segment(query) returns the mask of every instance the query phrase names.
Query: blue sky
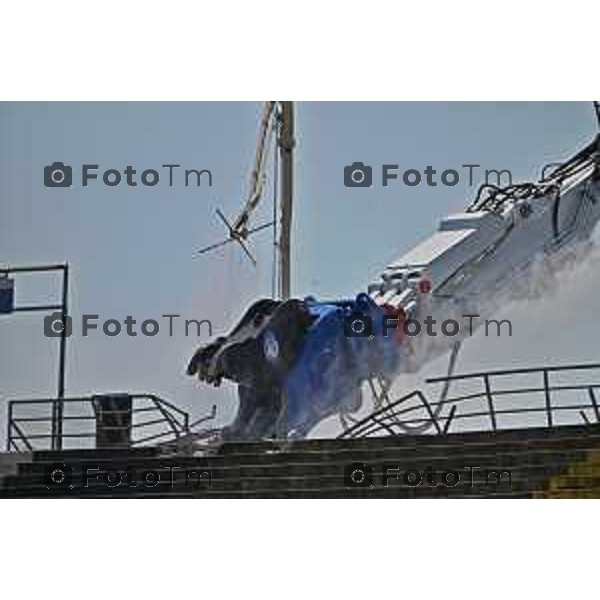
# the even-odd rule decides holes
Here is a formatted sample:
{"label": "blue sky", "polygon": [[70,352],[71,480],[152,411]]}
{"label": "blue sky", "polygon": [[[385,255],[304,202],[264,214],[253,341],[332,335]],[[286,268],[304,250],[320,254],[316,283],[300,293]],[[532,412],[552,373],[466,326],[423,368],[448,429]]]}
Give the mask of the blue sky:
{"label": "blue sky", "polygon": [[[255,269],[235,246],[192,260],[193,250],[222,238],[224,231],[213,210],[217,207],[234,217],[245,198],[258,128],[261,103],[86,103],[0,103],[0,263],[15,265],[68,261],[72,267],[71,314],[98,313],[104,318],[152,318],[167,313],[212,320],[215,334],[226,332],[251,300],[270,293],[272,247],[270,233],[259,233],[251,242],[260,264]],[[565,159],[595,136],[597,127],[591,103],[440,103],[434,102],[390,103],[297,103],[296,182],[293,237],[293,295],[346,296],[359,292],[391,260],[433,231],[446,213],[460,211],[474,195],[464,176],[456,187],[422,185],[411,189],[397,182],[386,188],[348,189],[343,185],[343,167],[357,160],[368,164],[397,163],[403,169],[432,167],[440,171],[473,162],[490,169],[510,169],[515,180],[536,178],[543,163]],[[70,394],[113,391],[155,391],[199,416],[215,401],[219,400],[223,422],[232,416],[236,404],[230,389],[215,392],[184,376],[185,364],[199,341],[179,335],[171,338],[161,333],[156,339],[75,335],[69,342],[67,390]],[[0,398],[45,396],[54,392],[58,344],[43,337],[41,315],[0,318]],[[96,181],[84,190],[78,180],[72,189],[45,189],[42,168],[56,160],[69,164],[96,163],[103,168],[156,168],[165,163],[179,163],[184,168],[208,168],[213,174],[213,187],[107,187]],[[539,322],[539,330],[523,332],[528,344],[509,343],[486,352],[476,342],[464,365],[541,361],[556,350],[556,344],[546,339],[533,344],[549,327]],[[22,303],[47,300],[58,291],[58,281],[46,276],[18,279],[17,300]],[[593,311],[593,289],[588,289],[578,304],[569,296],[563,302]],[[591,336],[589,344],[575,342],[564,358],[580,352],[589,355],[596,338]],[[255,223],[270,218],[272,194],[269,188]],[[549,306],[547,319],[554,320],[556,307]],[[577,321],[580,335],[590,332]],[[596,280],[587,274],[584,279],[588,286]],[[532,319],[522,318],[524,330]],[[1,406],[2,435],[5,414]]]}

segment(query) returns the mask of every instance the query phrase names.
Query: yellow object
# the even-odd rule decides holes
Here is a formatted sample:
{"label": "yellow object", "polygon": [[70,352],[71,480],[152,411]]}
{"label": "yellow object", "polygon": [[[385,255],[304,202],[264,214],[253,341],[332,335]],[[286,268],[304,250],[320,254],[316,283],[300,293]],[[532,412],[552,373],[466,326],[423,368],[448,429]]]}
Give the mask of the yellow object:
{"label": "yellow object", "polygon": [[552,499],[600,499],[600,451],[593,451],[588,453],[588,457],[585,461],[572,464],[566,473],[552,477],[546,490],[535,493],[535,498]]}

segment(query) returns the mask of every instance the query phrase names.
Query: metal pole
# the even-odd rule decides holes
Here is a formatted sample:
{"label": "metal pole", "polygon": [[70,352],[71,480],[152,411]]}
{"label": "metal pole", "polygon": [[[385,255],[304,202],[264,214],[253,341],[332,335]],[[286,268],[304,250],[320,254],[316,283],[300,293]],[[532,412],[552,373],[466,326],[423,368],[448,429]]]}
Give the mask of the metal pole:
{"label": "metal pole", "polygon": [[15,273],[34,273],[58,271],[62,271],[63,276],[62,285],[62,299],[60,305],[44,305],[36,306],[14,307],[13,312],[29,312],[55,310],[60,310],[64,326],[60,338],[57,397],[53,403],[52,408],[51,443],[52,449],[62,449],[62,428],[65,388],[66,366],[66,351],[67,335],[66,322],[68,318],[68,302],[69,268],[68,263],[62,264],[38,265],[15,267],[0,267],[0,273],[8,275]]}
{"label": "metal pole", "polygon": [[484,381],[485,391],[487,399],[492,428],[494,432],[497,431],[497,424],[495,411],[492,393],[488,373],[484,377]]}
{"label": "metal pole", "polygon": [[13,405],[12,401],[9,401],[8,406],[8,412],[7,435],[7,441],[6,452],[10,452],[12,444],[11,445],[12,435],[12,427],[13,409]]}
{"label": "metal pole", "polygon": [[549,377],[548,370],[544,368],[543,373],[543,380],[545,396],[545,400],[547,417],[547,427],[553,427],[553,418],[552,411],[551,396],[549,386]]}
{"label": "metal pole", "polygon": [[594,388],[589,386],[588,390],[589,396],[593,406],[595,418],[597,423],[600,423],[600,411],[595,395]]}
{"label": "metal pole", "polygon": [[62,307],[62,313],[63,327],[61,332],[60,345],[58,383],[58,390],[56,408],[56,450],[62,450],[62,436],[65,388],[66,366],[67,327],[68,311],[68,297],[69,275],[69,269],[68,264],[63,265]]}
{"label": "metal pole", "polygon": [[295,143],[294,136],[294,123],[293,102],[287,101],[281,101],[281,127],[279,141],[279,146],[281,162],[281,185],[280,190],[281,224],[279,247],[280,295],[283,300],[290,298],[290,263],[291,233],[293,186],[293,151]]}

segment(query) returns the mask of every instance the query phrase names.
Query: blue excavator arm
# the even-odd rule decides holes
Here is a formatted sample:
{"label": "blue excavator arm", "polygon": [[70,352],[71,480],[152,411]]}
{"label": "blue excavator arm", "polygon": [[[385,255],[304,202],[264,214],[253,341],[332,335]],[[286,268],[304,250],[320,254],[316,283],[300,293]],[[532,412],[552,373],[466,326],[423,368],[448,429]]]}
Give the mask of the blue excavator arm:
{"label": "blue excavator arm", "polygon": [[281,434],[287,437],[303,437],[321,420],[342,410],[355,411],[360,408],[360,387],[367,378],[375,374],[392,377],[398,370],[401,357],[401,338],[394,332],[384,332],[384,324],[395,318],[388,310],[378,305],[366,294],[359,294],[354,300],[320,301],[313,299],[278,301],[263,299],[253,304],[230,334],[200,348],[189,363],[188,374],[197,376],[201,380],[218,386],[224,378],[237,383],[240,405],[235,421],[221,433],[225,439],[259,439]]}

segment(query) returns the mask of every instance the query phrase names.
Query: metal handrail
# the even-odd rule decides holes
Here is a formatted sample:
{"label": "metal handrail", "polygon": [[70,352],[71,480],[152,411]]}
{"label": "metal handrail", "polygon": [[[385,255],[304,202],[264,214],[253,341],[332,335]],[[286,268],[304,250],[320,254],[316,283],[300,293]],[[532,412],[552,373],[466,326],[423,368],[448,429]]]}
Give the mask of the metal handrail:
{"label": "metal handrail", "polygon": [[[13,421],[12,426],[19,435],[19,440],[24,443],[28,451],[32,451],[33,450],[32,446],[29,441],[24,435],[22,431],[18,425]],[[9,445],[8,450],[10,451],[12,446],[18,451],[19,449],[16,443],[9,437]],[[9,422],[9,427],[11,426]]]}
{"label": "metal handrail", "polygon": [[[600,408],[594,391],[600,388],[600,383],[595,381],[578,384],[550,384],[550,374],[559,372],[600,370],[600,363],[550,366],[468,373],[427,379],[426,384],[446,384],[450,382],[472,380],[482,385],[482,390],[446,398],[435,402],[428,402],[422,390],[416,390],[393,401],[364,418],[355,422],[338,437],[344,438],[365,437],[376,435],[402,435],[405,431],[405,425],[429,423],[429,429],[438,434],[448,434],[451,424],[475,418],[485,418],[489,425],[482,429],[496,431],[501,428],[498,419],[507,415],[546,414],[545,427],[554,427],[556,415],[577,411],[585,424],[591,423],[586,411],[592,411],[595,422],[600,423]],[[542,376],[542,385],[494,389],[493,382],[496,377],[526,375],[537,374]],[[557,394],[569,391],[585,391],[589,397],[587,403],[556,404],[554,400]],[[513,407],[499,406],[507,396],[530,398],[525,402]],[[531,405],[532,394],[543,394],[543,406]],[[466,410],[465,406],[474,400],[483,403],[479,410]],[[409,405],[411,400],[419,400],[418,404]],[[449,411],[443,415],[444,407],[449,407]]]}
{"label": "metal handrail", "polygon": [[[175,440],[189,433],[189,417],[188,413],[154,394],[127,394],[132,401],[130,429],[132,433],[131,446],[138,446],[160,438]],[[56,432],[55,413],[52,409],[56,402],[56,398],[36,398],[30,399],[8,401],[7,451],[20,451],[23,447],[30,451],[43,448],[35,448],[33,442],[43,440],[50,446]],[[64,406],[81,405],[92,411],[92,414],[84,414],[82,410],[78,415],[62,415],[62,424],[69,422],[89,423],[90,421],[97,422],[97,417],[94,401],[103,396],[101,395],[71,397],[62,399]],[[49,408],[49,414],[44,416],[17,416],[16,411],[22,407],[43,406]],[[73,433],[64,433],[61,427],[61,439],[86,439],[95,437],[96,433],[84,431]],[[44,432],[26,431],[30,424],[49,425]],[[147,430],[158,426],[165,424],[166,430],[155,433]],[[123,414],[121,410],[104,409],[102,414]],[[124,427],[117,425],[105,425],[104,430],[120,430]],[[149,414],[144,421],[135,422],[135,415]],[[148,431],[148,435],[134,436],[134,432],[140,433],[144,431]],[[140,401],[150,402],[149,406],[139,406]],[[152,418],[151,413],[157,413],[158,417]],[[111,394],[103,397],[115,396]]]}
{"label": "metal handrail", "polygon": [[182,427],[186,430],[189,423],[189,414],[185,411],[176,406],[170,402],[153,394],[134,394],[130,396],[133,398],[146,398],[151,399],[157,404],[162,405],[167,408],[171,411],[180,415],[183,420]]}
{"label": "metal handrail", "polygon": [[532,367],[474,372],[463,374],[457,374],[448,376],[431,378],[425,379],[426,383],[437,383],[449,380],[453,381],[461,379],[469,379],[487,376],[494,376],[515,375],[533,373],[544,371],[551,372],[585,370],[600,369],[600,363],[579,363],[579,364]]}

